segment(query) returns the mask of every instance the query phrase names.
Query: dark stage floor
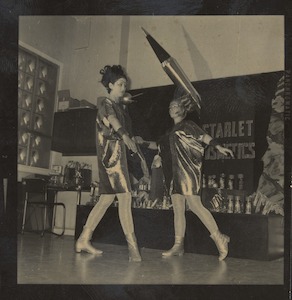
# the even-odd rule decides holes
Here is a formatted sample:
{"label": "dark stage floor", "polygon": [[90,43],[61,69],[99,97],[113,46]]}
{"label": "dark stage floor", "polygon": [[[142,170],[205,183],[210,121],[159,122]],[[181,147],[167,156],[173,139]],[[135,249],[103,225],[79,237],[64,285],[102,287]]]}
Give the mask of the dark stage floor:
{"label": "dark stage floor", "polygon": [[25,284],[172,284],[213,285],[279,285],[283,284],[284,259],[282,258],[272,261],[261,261],[232,258],[227,257],[225,261],[219,262],[216,256],[187,253],[183,257],[162,258],[160,250],[141,248],[141,254],[144,260],[139,263],[129,263],[127,247],[123,246],[93,243],[104,252],[103,256],[97,257],[84,253],[78,254],[74,252],[74,237],[68,236],[58,237],[47,233],[42,239],[37,233],[25,233],[18,236],[18,284]]}

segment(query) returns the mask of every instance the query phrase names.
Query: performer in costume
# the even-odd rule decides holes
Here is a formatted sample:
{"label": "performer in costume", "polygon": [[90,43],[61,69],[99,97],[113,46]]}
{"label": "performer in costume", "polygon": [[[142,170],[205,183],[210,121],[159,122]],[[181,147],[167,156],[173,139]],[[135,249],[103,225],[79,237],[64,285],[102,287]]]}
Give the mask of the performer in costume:
{"label": "performer in costume", "polygon": [[108,96],[98,100],[97,107],[97,152],[100,187],[100,198],[90,213],[79,238],[76,243],[76,252],[84,251],[96,255],[101,255],[102,251],[94,248],[90,243],[91,236],[94,230],[115,198],[116,196],[118,200],[118,208],[119,216],[122,228],[128,243],[129,255],[129,261],[141,261],[141,257],[139,252],[135,235],[131,207],[131,189],[126,154],[127,148],[133,153],[137,153],[138,149],[131,131],[131,121],[127,109],[120,101],[126,92],[127,82],[127,76],[120,65],[107,66],[99,72],[102,74],[102,83],[108,91]]}
{"label": "performer in costume", "polygon": [[[185,201],[187,201],[190,210],[199,217],[210,233],[210,237],[214,240],[219,252],[219,260],[223,260],[228,255],[228,245],[230,238],[220,232],[216,223],[211,213],[202,204],[200,195],[202,159],[204,154],[204,144],[215,147],[218,151],[224,155],[231,155],[233,158],[233,152],[229,149],[223,147],[199,127],[195,122],[185,119],[187,113],[193,109],[193,102],[188,94],[175,99],[169,104],[169,113],[174,122],[174,126],[169,132],[169,141],[172,165],[172,187],[170,192],[173,206],[174,214],[175,243],[171,249],[162,253],[162,257],[179,256],[184,254],[184,239],[186,226],[185,209]],[[161,165],[161,155],[156,155],[153,164],[157,167]],[[149,142],[149,147],[154,148],[154,142]]]}

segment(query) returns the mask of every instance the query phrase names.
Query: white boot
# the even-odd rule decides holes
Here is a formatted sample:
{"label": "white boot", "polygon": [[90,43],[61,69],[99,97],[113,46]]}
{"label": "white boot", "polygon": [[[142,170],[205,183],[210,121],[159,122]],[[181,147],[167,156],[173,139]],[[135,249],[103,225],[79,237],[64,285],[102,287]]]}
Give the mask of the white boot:
{"label": "white boot", "polygon": [[182,256],[184,253],[184,237],[179,236],[175,236],[175,243],[171,249],[167,251],[162,253],[162,256],[166,257],[175,256]]}
{"label": "white boot", "polygon": [[125,236],[128,244],[129,256],[129,262],[139,262],[142,260],[140,255],[137,243],[136,237],[134,233],[130,233],[132,234],[126,234]]}
{"label": "white boot", "polygon": [[224,260],[228,253],[228,243],[230,242],[230,238],[226,235],[223,234],[218,230],[211,235],[210,236],[214,241],[216,245],[219,252],[219,258],[217,258],[221,261]]}
{"label": "white boot", "polygon": [[90,229],[86,227],[84,227],[82,232],[80,236],[76,242],[75,246],[75,250],[78,254],[79,253],[82,251],[92,254],[96,255],[100,255],[104,252],[102,251],[97,249],[92,246],[90,242],[92,235],[93,231]]}

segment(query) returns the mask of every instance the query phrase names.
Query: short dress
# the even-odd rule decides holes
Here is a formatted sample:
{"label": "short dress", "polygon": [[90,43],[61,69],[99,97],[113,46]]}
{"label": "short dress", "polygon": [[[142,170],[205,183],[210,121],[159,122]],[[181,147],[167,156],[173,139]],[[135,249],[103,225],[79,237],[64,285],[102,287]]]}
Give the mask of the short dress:
{"label": "short dress", "polygon": [[100,194],[114,194],[130,192],[131,188],[127,162],[127,150],[124,142],[114,130],[108,121],[108,117],[111,115],[116,117],[119,121],[124,129],[131,135],[130,117],[126,108],[124,108],[122,104],[116,103],[110,99],[105,97],[106,98],[99,99],[97,105],[97,131],[96,133],[97,137],[96,142],[99,177],[99,190]]}
{"label": "short dress", "polygon": [[203,129],[200,128],[197,124],[190,120],[184,120],[174,125],[169,134],[170,147],[172,162],[172,187],[171,194],[192,195],[198,195],[200,191],[202,162],[205,147],[202,141],[203,137],[206,133]]}

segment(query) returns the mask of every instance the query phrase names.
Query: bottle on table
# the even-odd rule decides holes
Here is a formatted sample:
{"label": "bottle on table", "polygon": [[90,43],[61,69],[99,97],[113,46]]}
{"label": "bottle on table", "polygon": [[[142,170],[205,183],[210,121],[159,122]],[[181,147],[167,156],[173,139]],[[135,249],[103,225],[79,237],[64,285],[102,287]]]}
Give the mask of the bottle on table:
{"label": "bottle on table", "polygon": [[251,198],[248,196],[246,200],[245,214],[251,214]]}
{"label": "bottle on table", "polygon": [[231,173],[228,177],[227,187],[229,190],[233,190],[234,188],[234,175],[232,174]]}
{"label": "bottle on table", "polygon": [[241,209],[240,196],[236,196],[235,199],[234,213],[241,213]]}

